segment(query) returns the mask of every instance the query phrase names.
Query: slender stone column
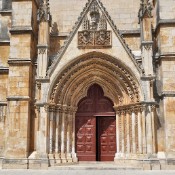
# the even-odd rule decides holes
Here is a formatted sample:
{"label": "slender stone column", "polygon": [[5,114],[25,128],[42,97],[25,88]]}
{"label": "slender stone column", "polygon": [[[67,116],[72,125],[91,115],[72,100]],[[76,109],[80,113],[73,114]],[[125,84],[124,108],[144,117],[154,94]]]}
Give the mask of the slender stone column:
{"label": "slender stone column", "polygon": [[53,154],[53,128],[54,130],[53,126],[54,128],[53,124],[54,125],[53,121],[54,113],[54,108],[52,107],[51,106],[49,116],[50,120],[49,131],[49,139],[50,137],[49,144],[49,154]]}
{"label": "slender stone column", "polygon": [[152,119],[151,110],[151,106],[148,106],[148,108],[146,116],[146,129],[147,143],[147,152],[148,154],[152,154],[153,152],[153,142],[152,137],[153,139],[153,135],[152,130],[153,132],[152,127]]}
{"label": "slender stone column", "polygon": [[152,104],[151,109],[152,123],[152,130],[153,138],[152,136],[153,147],[152,145],[153,149],[153,153],[156,153],[156,146],[155,139],[156,141],[155,127],[155,111],[156,107],[157,106],[153,105]]}
{"label": "slender stone column", "polygon": [[77,109],[78,108],[74,108],[73,110],[72,119],[72,156],[73,162],[78,162],[78,161],[75,150],[75,136],[76,138],[75,131],[75,116]]}
{"label": "slender stone column", "polygon": [[117,141],[116,145],[116,149],[117,151],[115,155],[114,161],[117,162],[117,160],[121,158],[121,143],[120,139],[121,141],[120,134],[120,117],[121,113],[117,108],[113,108],[116,110],[116,143]]}
{"label": "slender stone column", "polygon": [[65,143],[66,129],[65,131],[66,127],[65,125],[66,125],[67,108],[67,107],[65,104],[62,109],[63,109],[62,112],[62,118],[61,133],[61,159],[62,163],[66,163],[67,162],[66,157],[66,147]]}
{"label": "slender stone column", "polygon": [[54,121],[55,123],[54,119],[55,109],[55,105],[51,105],[49,108],[49,159],[50,165],[54,165],[55,162],[53,152],[55,151],[54,148],[55,148],[54,141],[54,133],[55,135],[54,130]]}
{"label": "slender stone column", "polygon": [[125,111],[122,111],[121,114],[121,138],[122,136],[121,141],[122,145],[121,150],[123,155],[125,152],[125,133],[126,135],[124,126],[125,125],[124,121],[126,121],[124,119],[125,115]]}
{"label": "slender stone column", "polygon": [[126,114],[127,122],[127,134],[126,132],[127,136],[127,150],[126,150],[129,155],[131,152],[131,148],[130,144],[131,146],[130,135],[130,119],[131,111],[129,110],[128,109]]}
{"label": "slender stone column", "polygon": [[71,125],[72,125],[71,121],[72,115],[72,110],[70,106],[68,110],[67,121],[67,152],[66,156],[67,158],[67,162],[72,162],[72,158],[70,149],[71,147],[71,127],[72,129]]}
{"label": "slender stone column", "polygon": [[56,112],[56,127],[55,142],[55,157],[56,163],[61,163],[60,152],[61,151],[60,146],[60,138],[61,140],[60,135],[60,126],[61,128],[60,123],[60,117],[61,105],[57,105]]}
{"label": "slender stone column", "polygon": [[146,113],[145,115],[146,107],[144,106],[143,105],[141,109],[142,111],[142,138],[143,150],[143,154],[146,154],[147,153],[147,149],[146,134],[146,119],[145,121]]}
{"label": "slender stone column", "polygon": [[141,110],[139,107],[138,114],[138,153],[141,154],[143,153],[143,145],[142,142],[143,144],[142,139],[142,119]]}
{"label": "slender stone column", "polygon": [[46,158],[47,160],[47,155],[49,151],[49,144],[48,146],[49,140],[48,133],[49,133],[48,129],[49,123],[49,115],[48,117],[49,110],[47,105],[43,106],[41,106],[40,109],[40,117],[39,128],[38,135],[39,133],[38,140],[38,145],[39,153],[43,160],[43,158]]}
{"label": "slender stone column", "polygon": [[135,126],[136,122],[135,109],[132,109],[132,149],[133,147],[132,153],[135,154],[136,154],[136,133]]}
{"label": "slender stone column", "polygon": [[36,106],[36,111],[35,126],[35,135],[34,133],[35,141],[34,139],[35,147],[35,151],[38,152],[39,148],[39,132],[40,126],[39,128],[39,123],[40,119],[39,121],[40,115],[40,107],[38,106]]}

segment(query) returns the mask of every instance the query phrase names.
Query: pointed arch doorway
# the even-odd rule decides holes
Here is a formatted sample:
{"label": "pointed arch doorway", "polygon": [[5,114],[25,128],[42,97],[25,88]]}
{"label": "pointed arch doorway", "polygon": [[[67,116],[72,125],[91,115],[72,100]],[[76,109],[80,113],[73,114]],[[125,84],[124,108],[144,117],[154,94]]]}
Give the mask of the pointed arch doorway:
{"label": "pointed arch doorway", "polygon": [[93,84],[88,90],[87,97],[83,98],[78,104],[78,109],[76,115],[75,125],[76,129],[76,150],[77,156],[79,161],[113,161],[116,151],[116,122],[115,113],[113,107],[113,103],[110,99],[105,97],[102,88],[97,84]]}

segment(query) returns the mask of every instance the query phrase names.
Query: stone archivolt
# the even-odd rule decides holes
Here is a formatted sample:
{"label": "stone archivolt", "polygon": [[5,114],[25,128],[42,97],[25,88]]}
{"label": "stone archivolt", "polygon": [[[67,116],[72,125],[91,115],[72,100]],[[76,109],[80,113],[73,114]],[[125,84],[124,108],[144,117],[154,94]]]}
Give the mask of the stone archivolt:
{"label": "stone archivolt", "polygon": [[93,54],[93,56],[83,57],[74,62],[69,66],[60,74],[58,78],[58,82],[53,89],[51,96],[50,102],[52,103],[67,104],[72,106],[76,106],[80,99],[86,95],[88,87],[94,83],[97,83],[103,87],[105,95],[113,101],[115,105],[120,104],[120,105],[125,104],[135,103],[140,101],[139,85],[135,79],[127,69],[125,69],[112,58],[107,58],[106,55],[101,56],[97,54]]}

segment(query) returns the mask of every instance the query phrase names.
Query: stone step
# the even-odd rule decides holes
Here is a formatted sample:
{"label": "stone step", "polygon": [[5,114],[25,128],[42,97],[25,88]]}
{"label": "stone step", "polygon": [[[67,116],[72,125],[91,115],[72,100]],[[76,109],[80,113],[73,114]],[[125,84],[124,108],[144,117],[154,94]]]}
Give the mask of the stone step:
{"label": "stone step", "polygon": [[62,164],[49,167],[49,169],[55,170],[59,169],[57,170],[141,170],[144,169],[140,166],[138,166],[128,165],[129,166],[123,165],[119,165],[112,163],[107,162],[105,163],[96,162],[92,163],[93,162],[89,163],[85,163],[69,164]]}

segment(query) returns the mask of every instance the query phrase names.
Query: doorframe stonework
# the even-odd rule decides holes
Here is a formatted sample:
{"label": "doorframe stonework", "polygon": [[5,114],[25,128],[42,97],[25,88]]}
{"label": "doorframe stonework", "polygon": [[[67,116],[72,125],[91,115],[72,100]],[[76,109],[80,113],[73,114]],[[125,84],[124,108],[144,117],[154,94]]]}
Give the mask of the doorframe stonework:
{"label": "doorframe stonework", "polygon": [[[48,96],[48,103],[44,104],[37,103],[38,112],[39,130],[35,132],[39,134],[36,140],[36,151],[39,156],[44,154],[49,157],[49,165],[52,166],[62,163],[78,162],[75,150],[75,117],[78,102],[83,98],[87,96],[87,92],[90,86],[96,83],[102,87],[105,96],[112,100],[114,104],[114,108],[116,112],[116,139],[119,144],[115,157],[115,162],[128,160],[136,161],[139,159],[144,159],[150,157],[154,157],[156,153],[155,143],[157,138],[154,135],[156,131],[155,124],[156,118],[154,109],[156,105],[152,102],[148,103],[144,102],[141,81],[137,79],[129,68],[119,60],[108,55],[97,52],[93,52],[80,56],[65,67],[62,70],[54,81],[49,84],[51,84]],[[135,128],[135,120],[139,123],[136,130]],[[139,140],[143,134],[145,140]],[[128,133],[123,136],[122,133]],[[124,123],[125,119],[128,124]],[[42,123],[46,124],[43,127]]]}

